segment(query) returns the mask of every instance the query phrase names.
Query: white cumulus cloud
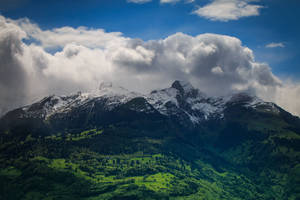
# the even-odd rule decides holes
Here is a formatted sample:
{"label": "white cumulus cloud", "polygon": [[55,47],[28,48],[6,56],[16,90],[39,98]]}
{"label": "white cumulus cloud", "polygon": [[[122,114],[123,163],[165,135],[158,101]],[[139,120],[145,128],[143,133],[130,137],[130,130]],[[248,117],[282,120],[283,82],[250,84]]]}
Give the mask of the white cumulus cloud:
{"label": "white cumulus cloud", "polygon": [[127,0],[127,2],[132,3],[136,3],[141,4],[153,1],[151,0]]}
{"label": "white cumulus cloud", "polygon": [[238,20],[239,18],[253,16],[257,16],[260,14],[259,11],[262,7],[261,5],[253,4],[250,2],[254,0],[213,0],[212,2],[202,7],[200,7],[193,12],[195,14],[202,17],[215,21],[221,21]]}
{"label": "white cumulus cloud", "polygon": [[264,47],[269,48],[278,48],[276,47],[284,48],[285,47],[284,43],[281,42],[277,43],[276,43],[273,42],[268,44]]}
{"label": "white cumulus cloud", "polygon": [[175,3],[181,1],[179,0],[160,0],[161,3]]}

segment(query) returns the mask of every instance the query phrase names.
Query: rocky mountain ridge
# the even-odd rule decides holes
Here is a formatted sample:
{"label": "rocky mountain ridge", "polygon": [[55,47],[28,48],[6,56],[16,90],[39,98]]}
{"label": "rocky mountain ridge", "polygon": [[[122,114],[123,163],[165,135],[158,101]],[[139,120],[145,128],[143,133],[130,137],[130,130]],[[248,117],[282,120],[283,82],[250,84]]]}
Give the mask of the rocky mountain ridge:
{"label": "rocky mountain ridge", "polygon": [[113,86],[112,83],[102,83],[98,90],[88,93],[79,93],[68,96],[61,96],[51,95],[31,105],[25,106],[7,114],[10,115],[12,112],[17,113],[17,118],[39,118],[45,120],[47,120],[57,115],[66,114],[79,107],[85,110],[85,112],[92,112],[96,104],[101,104],[104,110],[110,111],[135,99],[139,98],[144,100],[144,105],[132,106],[128,108],[136,112],[155,113],[155,112],[168,117],[174,116],[181,119],[189,120],[192,124],[196,125],[202,122],[213,118],[216,119],[222,119],[224,116],[224,110],[229,106],[235,104],[241,104],[246,107],[254,109],[260,109],[266,112],[278,113],[279,111],[276,105],[272,103],[265,102],[257,97],[246,93],[238,93],[222,97],[209,97],[203,93],[198,89],[194,88],[190,83],[182,81],[175,81],[170,88],[155,90],[146,95],[132,92],[122,87]]}

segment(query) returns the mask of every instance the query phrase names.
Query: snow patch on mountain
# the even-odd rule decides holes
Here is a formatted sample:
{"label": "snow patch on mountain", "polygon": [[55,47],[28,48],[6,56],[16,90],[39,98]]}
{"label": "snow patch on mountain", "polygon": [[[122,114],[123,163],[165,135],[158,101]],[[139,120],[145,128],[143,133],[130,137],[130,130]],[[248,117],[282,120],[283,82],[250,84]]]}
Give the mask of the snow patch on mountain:
{"label": "snow patch on mountain", "polygon": [[177,107],[178,107],[178,103],[176,97],[176,96],[178,92],[175,88],[166,88],[168,89],[158,90],[152,91],[149,95],[145,95],[146,100],[157,110],[162,114],[166,115],[168,114],[168,110],[167,105],[169,105],[171,104]]}
{"label": "snow patch on mountain", "polygon": [[203,112],[204,115],[206,119],[210,116],[208,115],[215,113],[218,109],[219,108],[208,103],[197,103],[193,105],[192,104],[192,109],[195,110],[202,112]]}
{"label": "snow patch on mountain", "polygon": [[152,113],[157,112],[166,116],[173,116],[183,120],[189,119],[193,124],[197,124],[204,120],[208,120],[211,118],[217,118],[222,119],[224,116],[224,111],[228,105],[240,104],[246,107],[250,107],[254,109],[263,109],[270,112],[279,112],[278,108],[274,104],[265,102],[255,96],[244,93],[239,93],[222,97],[208,97],[203,93],[197,89],[194,88],[190,83],[182,81],[175,81],[170,88],[159,90],[155,90],[150,93],[145,95],[130,91],[120,86],[115,86],[109,82],[105,82],[101,83],[98,89],[88,93],[79,93],[68,96],[57,96],[53,95],[45,98],[38,102],[22,108],[23,112],[22,117],[28,117],[32,116],[46,119],[57,113],[67,113],[78,107],[82,106],[87,108],[91,111],[94,106],[98,101],[104,104],[104,108],[109,111],[136,98],[144,99],[146,101],[136,101],[140,103],[130,105],[128,109],[138,112]]}
{"label": "snow patch on mountain", "polygon": [[181,81],[175,80],[177,81],[174,81],[172,85],[171,86],[171,87],[176,89],[181,92],[186,93],[188,93],[192,91],[193,89],[194,91],[194,88],[189,82],[185,81]]}

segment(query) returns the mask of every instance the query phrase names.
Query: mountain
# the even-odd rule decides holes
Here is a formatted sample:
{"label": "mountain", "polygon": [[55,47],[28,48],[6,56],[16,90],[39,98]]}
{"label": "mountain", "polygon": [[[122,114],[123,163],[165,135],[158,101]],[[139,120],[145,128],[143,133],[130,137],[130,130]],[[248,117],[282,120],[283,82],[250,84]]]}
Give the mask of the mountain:
{"label": "mountain", "polygon": [[266,102],[253,95],[245,93],[238,93],[222,97],[209,97],[186,81],[175,81],[169,88],[153,91],[149,94],[139,94],[109,83],[102,83],[98,90],[87,93],[79,93],[68,96],[49,96],[33,104],[10,111],[0,119],[0,199],[131,199],[281,199],[300,199],[300,119],[288,113],[274,103]]}

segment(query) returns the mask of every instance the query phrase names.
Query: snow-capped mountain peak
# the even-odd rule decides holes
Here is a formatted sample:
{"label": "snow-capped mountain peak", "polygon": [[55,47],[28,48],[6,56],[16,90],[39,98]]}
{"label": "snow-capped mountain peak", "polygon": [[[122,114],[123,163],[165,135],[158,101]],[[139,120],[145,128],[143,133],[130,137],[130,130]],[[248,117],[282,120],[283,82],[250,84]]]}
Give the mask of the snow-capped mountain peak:
{"label": "snow-capped mountain peak", "polygon": [[124,88],[121,86],[116,85],[111,82],[102,82],[101,84],[100,82],[99,88],[88,93],[87,93],[90,98],[105,97],[115,97],[113,96],[123,97],[127,99],[127,97],[129,98],[133,98],[137,96],[138,96],[142,95],[135,92],[130,91],[125,88]]}
{"label": "snow-capped mountain peak", "polygon": [[183,93],[187,93],[190,92],[195,89],[191,84],[192,83],[190,83],[186,81],[177,80],[173,82],[171,86],[171,87],[176,89]]}
{"label": "snow-capped mountain peak", "polygon": [[32,117],[44,119],[48,119],[53,116],[62,115],[66,115],[78,109],[82,112],[96,112],[95,109],[101,107],[101,111],[110,112],[135,99],[140,99],[142,100],[133,101],[127,107],[136,112],[153,113],[159,113],[167,117],[175,118],[179,121],[185,124],[189,122],[195,125],[210,119],[223,119],[226,108],[237,105],[266,112],[280,112],[275,104],[265,102],[254,95],[243,93],[232,94],[224,97],[208,97],[198,89],[194,88],[190,83],[183,81],[174,81],[171,87],[159,90],[155,90],[148,94],[141,94],[130,91],[122,87],[117,86],[110,82],[105,82],[101,83],[98,89],[87,93],[83,93],[79,92],[75,94],[67,96],[59,96],[53,95],[45,98],[40,101],[28,106],[23,107],[20,116],[22,118],[28,118]]}

